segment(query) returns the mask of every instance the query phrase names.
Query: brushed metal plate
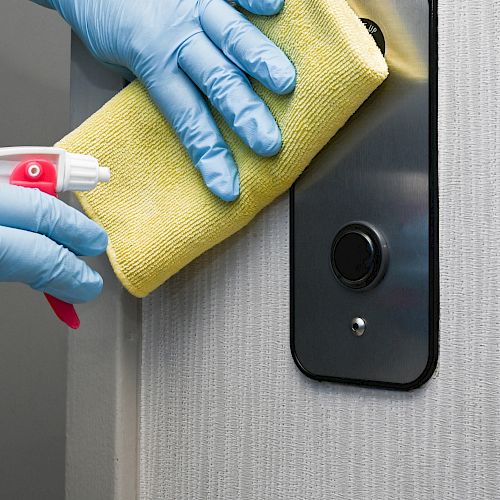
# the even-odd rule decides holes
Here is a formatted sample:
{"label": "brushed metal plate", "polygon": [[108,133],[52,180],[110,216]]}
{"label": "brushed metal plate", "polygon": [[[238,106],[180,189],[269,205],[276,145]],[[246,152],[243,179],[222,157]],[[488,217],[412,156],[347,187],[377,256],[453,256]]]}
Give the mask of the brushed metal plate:
{"label": "brushed metal plate", "polygon": [[[437,68],[436,5],[428,0],[352,0],[350,4],[360,17],[374,21],[376,27],[382,30],[390,76],[316,158],[291,191],[291,219],[291,346],[294,359],[301,370],[311,378],[408,390],[420,385],[431,377],[437,362],[438,270],[437,265],[437,170],[436,75]],[[344,226],[361,220],[381,232],[388,244],[389,260],[383,277],[375,286],[360,290],[353,290],[341,284],[332,271],[331,259],[332,243],[336,235]],[[356,317],[366,322],[363,335],[355,334],[352,329]]]}

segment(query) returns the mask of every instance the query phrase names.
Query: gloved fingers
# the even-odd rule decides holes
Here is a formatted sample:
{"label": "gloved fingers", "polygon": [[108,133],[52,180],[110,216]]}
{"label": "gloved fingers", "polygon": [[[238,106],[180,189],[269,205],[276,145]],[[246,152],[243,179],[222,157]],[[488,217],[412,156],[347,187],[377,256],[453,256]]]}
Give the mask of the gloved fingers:
{"label": "gloved fingers", "polygon": [[221,114],[231,127],[253,151],[262,156],[271,156],[277,153],[281,147],[281,133],[270,111],[253,89],[242,71],[227,59],[222,53],[207,37],[204,33],[198,33],[190,38],[182,47],[178,56],[178,63],[180,67],[194,82],[210,100],[212,104]]}
{"label": "gloved fingers", "polygon": [[225,201],[234,201],[239,195],[239,177],[237,168],[231,153],[218,128],[203,97],[190,79],[177,67],[176,69],[168,74],[157,75],[153,78],[147,78],[143,81],[151,96],[174,129],[188,152],[196,167],[200,172],[205,183],[211,192]]}
{"label": "gloved fingers", "polygon": [[258,15],[273,15],[278,13],[283,9],[284,0],[234,0],[236,4],[237,4],[248,11]]}
{"label": "gloved fingers", "polygon": [[50,238],[56,242],[66,247],[76,254],[89,256],[98,255],[106,250],[108,240],[105,231],[97,224],[75,209],[67,205],[63,202],[36,189],[26,188],[4,184],[0,184],[0,226],[6,226],[42,234]]}
{"label": "gloved fingers", "polygon": [[223,0],[210,0],[201,14],[201,23],[205,32],[209,37],[224,53],[228,58],[250,75],[259,81],[269,89],[278,94],[288,94],[295,88],[296,75],[295,68],[283,52],[238,11],[233,8]]}
{"label": "gloved fingers", "polygon": [[101,292],[103,284],[102,279],[98,273],[93,270],[82,260],[65,248],[43,235],[23,230],[0,226],[0,281],[26,283],[36,290],[46,292],[66,302],[75,303],[85,302],[94,299]]}

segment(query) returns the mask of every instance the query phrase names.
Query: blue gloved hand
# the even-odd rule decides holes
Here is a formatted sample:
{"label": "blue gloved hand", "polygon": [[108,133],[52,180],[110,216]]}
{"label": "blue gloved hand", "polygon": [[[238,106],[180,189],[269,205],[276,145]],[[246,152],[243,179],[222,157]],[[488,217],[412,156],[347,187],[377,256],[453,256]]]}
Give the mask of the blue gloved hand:
{"label": "blue gloved hand", "polygon": [[101,276],[75,255],[95,256],[105,251],[107,244],[107,235],[101,227],[76,210],[68,206],[61,201],[36,189],[31,189],[4,184],[0,184],[0,281],[26,283],[36,290],[46,292],[67,302],[76,303],[92,300],[100,293],[103,284]]}
{"label": "blue gloved hand", "polygon": [[[281,149],[281,133],[270,111],[254,91],[245,73],[253,77],[275,93],[286,94],[294,89],[296,77],[294,67],[283,53],[237,10],[223,0],[34,0],[58,11],[73,28],[95,57],[105,64],[115,67],[131,80],[134,74],[141,80],[160,109],[176,131],[210,190],[224,200],[233,201],[239,194],[239,176],[234,160],[212,117],[202,92],[221,114],[230,126],[253,151],[262,156],[273,156]],[[240,6],[256,14],[271,15],[281,11],[283,0],[235,0]]]}

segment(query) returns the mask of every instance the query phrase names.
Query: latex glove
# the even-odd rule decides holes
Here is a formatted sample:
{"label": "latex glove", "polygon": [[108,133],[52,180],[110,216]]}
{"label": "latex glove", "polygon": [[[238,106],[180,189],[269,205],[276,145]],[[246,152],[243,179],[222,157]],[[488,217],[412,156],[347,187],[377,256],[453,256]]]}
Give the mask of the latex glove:
{"label": "latex glove", "polygon": [[93,299],[100,293],[103,284],[101,276],[75,255],[95,256],[102,253],[107,247],[107,235],[101,227],[76,210],[68,206],[61,201],[36,189],[18,187],[6,184],[0,184],[0,281],[26,283],[36,290],[46,292],[67,302],[74,303],[84,302]]}
{"label": "latex glove", "polygon": [[[268,108],[255,93],[245,73],[258,80],[273,92],[283,94],[291,92],[295,85],[295,69],[283,53],[239,12],[223,0],[34,0],[40,3],[55,8],[73,28],[95,57],[107,64],[118,68],[131,79],[130,71],[141,80],[160,109],[177,133],[210,190],[224,200],[231,201],[239,195],[239,178],[237,168],[228,147],[216,125],[201,91],[221,114],[230,126],[253,151],[262,156],[273,156],[281,149],[281,133]],[[283,0],[237,0],[240,6],[256,14],[269,15],[277,13],[282,8]]]}

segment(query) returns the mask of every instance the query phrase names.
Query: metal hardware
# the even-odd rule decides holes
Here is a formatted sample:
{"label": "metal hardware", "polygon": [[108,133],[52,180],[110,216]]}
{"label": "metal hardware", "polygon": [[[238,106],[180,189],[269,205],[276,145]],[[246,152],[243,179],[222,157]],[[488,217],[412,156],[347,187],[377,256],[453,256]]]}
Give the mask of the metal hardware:
{"label": "metal hardware", "polygon": [[[437,127],[436,85],[437,57],[435,6],[426,0],[349,0],[350,4],[371,31],[383,35],[390,74],[388,79],[367,101],[315,159],[293,188],[291,206],[291,280],[292,284],[291,349],[296,363],[305,374],[315,379],[403,389],[415,388],[430,378],[437,361],[437,317],[438,313],[437,252]],[[369,336],[346,335],[346,325],[353,327],[352,318],[358,318],[361,310],[369,321]]]}
{"label": "metal hardware", "polygon": [[357,317],[352,319],[351,324],[351,329],[354,335],[359,337],[363,335],[365,333],[366,329],[366,322],[363,318]]}

